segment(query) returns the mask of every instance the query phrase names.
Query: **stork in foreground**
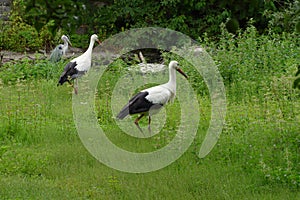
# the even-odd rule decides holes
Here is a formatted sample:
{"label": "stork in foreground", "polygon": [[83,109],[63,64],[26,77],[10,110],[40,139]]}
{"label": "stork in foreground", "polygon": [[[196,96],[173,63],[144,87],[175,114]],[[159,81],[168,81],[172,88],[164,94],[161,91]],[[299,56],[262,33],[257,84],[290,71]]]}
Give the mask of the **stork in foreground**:
{"label": "stork in foreground", "polygon": [[[94,44],[97,41],[100,45],[100,42],[97,35],[93,34],[90,39],[90,43],[88,48],[86,52],[70,61],[65,67],[63,73],[62,73],[58,82],[57,86],[62,85],[66,82],[68,82],[74,89],[75,94],[77,94],[78,92],[77,84],[78,86],[77,79],[78,77],[84,74],[89,70],[91,66],[92,52]],[[74,85],[70,81],[74,79],[76,79],[76,85],[74,88]]]}
{"label": "stork in foreground", "polygon": [[134,122],[140,131],[143,132],[139,125],[139,121],[143,116],[148,116],[148,129],[150,133],[151,131],[150,124],[152,115],[158,113],[161,108],[166,104],[174,99],[176,94],[176,70],[180,73],[186,78],[188,78],[186,74],[179,68],[177,61],[171,61],[169,64],[169,80],[167,83],[149,88],[141,91],[130,99],[127,105],[125,105],[117,116],[117,119],[124,119],[128,115],[136,114],[140,114],[140,116],[136,118]]}
{"label": "stork in foreground", "polygon": [[62,56],[65,56],[66,52],[68,49],[68,44],[72,45],[70,41],[67,36],[63,35],[60,39],[64,41],[64,44],[60,44],[55,47],[55,48],[52,52],[50,56],[50,61],[52,62],[56,62],[60,61]]}

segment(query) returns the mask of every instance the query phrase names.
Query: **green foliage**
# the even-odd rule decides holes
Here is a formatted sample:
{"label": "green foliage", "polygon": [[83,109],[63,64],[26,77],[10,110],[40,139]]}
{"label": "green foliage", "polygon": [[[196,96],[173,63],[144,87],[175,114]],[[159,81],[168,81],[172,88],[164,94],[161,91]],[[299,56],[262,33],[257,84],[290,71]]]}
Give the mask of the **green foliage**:
{"label": "green foliage", "polygon": [[221,21],[228,17],[228,12],[224,11],[219,12],[212,9],[212,13],[208,13],[209,8],[207,7],[214,5],[205,1],[159,1],[161,2],[140,0],[134,1],[123,0],[121,1],[117,1],[111,4],[99,8],[94,14],[94,22],[95,26],[98,30],[104,29],[106,30],[105,34],[113,34],[126,29],[139,27],[156,26],[164,27],[179,31],[194,37],[198,37],[199,33],[206,31],[211,33],[216,32]]}
{"label": "green foliage", "polygon": [[298,70],[295,75],[296,76],[296,80],[295,78],[293,85],[293,88],[297,88],[300,89],[300,65],[298,65]]}
{"label": "green foliage", "polygon": [[85,50],[88,46],[90,38],[91,35],[87,34],[80,35],[76,34],[74,34],[70,36],[70,42],[71,40],[72,44],[76,44],[77,47],[85,48]]}
{"label": "green foliage", "polygon": [[[198,1],[194,0],[186,1],[170,0],[154,1],[138,0],[132,1],[128,0],[110,1],[91,1],[83,0],[77,1],[69,0],[65,1],[61,0],[50,1],[46,0],[15,0],[13,6],[12,21],[18,20],[21,24],[9,25],[15,27],[10,31],[5,31],[0,34],[2,42],[0,48],[21,51],[25,51],[24,47],[29,50],[34,50],[42,48],[49,52],[54,45],[54,39],[58,38],[63,34],[68,33],[71,39],[74,38],[73,46],[85,48],[86,44],[83,41],[93,33],[98,33],[99,37],[104,39],[112,35],[131,28],[155,26],[168,28],[179,31],[190,36],[195,39],[201,38],[205,34],[217,41],[221,33],[220,24],[225,23],[227,30],[232,33],[237,33],[240,29],[245,30],[248,26],[250,20],[259,33],[267,33],[271,28],[277,33],[287,32],[291,33],[296,31],[300,28],[299,15],[299,1],[295,0],[284,1],[272,0],[268,1],[254,0],[239,1],[237,0],[223,1],[215,0],[211,1],[205,0]],[[21,38],[26,41],[26,46],[22,40],[20,47],[18,42],[13,42],[9,39],[16,41]],[[16,32],[15,34],[11,35],[12,32]],[[34,37],[30,38],[31,33]]]}
{"label": "green foliage", "polygon": [[300,1],[296,0],[295,1],[291,1],[283,2],[282,1],[284,8],[281,9],[277,11],[271,10],[266,10],[264,13],[265,16],[269,18],[269,26],[273,31],[274,32],[296,32],[300,33]]}
{"label": "green foliage", "polygon": [[[244,160],[242,166],[243,170],[251,172],[255,171],[260,173],[265,179],[266,183],[271,184],[279,184],[288,185],[292,188],[297,188],[300,186],[299,177],[299,165],[297,164],[299,160],[298,151],[299,153],[299,137],[297,123],[299,123],[297,116],[299,113],[299,107],[296,106],[297,100],[290,100],[288,103],[286,99],[286,88],[280,88],[279,84],[287,84],[282,81],[277,85],[272,85],[269,93],[265,93],[265,98],[263,103],[258,103],[259,101],[254,97],[253,102],[241,103],[231,103],[228,107],[229,112],[227,118],[222,140],[227,143],[230,148],[222,148],[220,152],[224,160],[231,164]],[[293,94],[291,90],[288,93]],[[273,89],[277,91],[272,92]]]}
{"label": "green foliage", "polygon": [[[224,28],[220,38],[220,42],[213,44],[206,42],[209,47],[207,50],[212,56],[218,66],[220,71],[227,86],[235,88],[237,90],[229,90],[232,92],[237,92],[231,96],[239,96],[239,98],[247,98],[248,92],[249,92],[248,98],[250,99],[259,93],[261,87],[271,82],[274,77],[291,76],[299,62],[299,45],[299,38],[297,34],[279,34],[271,33],[259,36],[258,32],[254,26],[250,25],[246,30],[235,35],[228,33]],[[293,81],[287,81],[291,84]]]}
{"label": "green foliage", "polygon": [[15,16],[9,23],[10,24],[5,24],[3,28],[3,32],[0,33],[1,40],[2,40],[0,48],[3,49],[9,49],[17,51],[24,52],[30,50],[38,50],[42,43],[42,41],[39,37],[38,33],[35,28],[23,22],[23,20],[19,17]]}
{"label": "green foliage", "polygon": [[46,24],[51,20],[53,21],[54,25],[51,32],[54,33],[55,29],[62,28],[69,31],[74,31],[74,28],[79,25],[83,22],[86,15],[85,7],[83,3],[86,3],[86,1],[59,0],[52,1],[44,0],[32,0],[26,1],[20,0],[26,8],[23,12],[24,12],[24,19],[27,23],[32,25],[39,31]]}
{"label": "green foliage", "polygon": [[53,19],[44,24],[39,31],[34,27],[24,21],[24,12],[23,14],[24,5],[22,0],[19,1],[14,1],[13,11],[10,17],[10,21],[6,22],[7,23],[1,22],[2,30],[0,33],[0,49],[4,49],[16,51],[21,52],[32,51],[36,51],[42,48],[48,51],[50,50],[53,44],[53,35],[51,31],[55,25]]}
{"label": "green foliage", "polygon": [[52,63],[47,60],[43,60],[36,62],[32,60],[26,58],[21,61],[17,63],[7,63],[3,65],[0,69],[0,81],[4,84],[14,84],[20,81],[28,80],[47,79],[58,79],[59,76],[62,71],[64,64],[62,60],[61,62],[54,64]]}
{"label": "green foliage", "polygon": [[[43,26],[39,32],[39,37],[42,41],[42,45],[47,52],[49,52],[54,44],[55,46],[54,42],[53,33],[52,35],[51,29],[56,26],[55,25],[54,20],[51,20]],[[62,33],[60,36],[60,38],[62,34],[63,35]]]}
{"label": "green foliage", "polygon": [[[195,141],[184,155],[169,166],[158,171],[145,174],[134,174],[122,173],[103,165],[93,158],[83,146],[76,132],[72,114],[72,88],[67,85],[56,87],[57,80],[65,63],[61,62],[55,65],[44,60],[33,61],[25,59],[17,63],[8,63],[0,68],[0,180],[0,196],[6,199],[36,198],[93,199],[191,199],[195,198],[208,199],[293,199],[299,196],[300,178],[299,125],[300,107],[298,90],[292,89],[296,68],[299,64],[299,39],[296,34],[279,34],[270,32],[261,36],[255,26],[250,25],[244,30],[235,35],[229,33],[221,26],[222,33],[217,43],[206,36],[201,40],[202,46],[214,59],[224,79],[228,107],[225,125],[219,141],[211,153],[204,159],[199,159],[196,155],[208,128],[211,112],[210,98],[204,81],[188,62],[174,54],[162,53],[165,63],[172,59],[180,60],[183,70],[189,75],[189,82],[196,92],[201,112],[201,120]],[[100,126],[106,131],[108,137],[120,146],[133,151],[139,150],[143,151],[159,149],[170,142],[178,123],[178,109],[182,106],[177,102],[167,107],[168,119],[162,132],[149,139],[142,140],[134,139],[123,133],[116,125],[111,112],[111,99],[112,91],[119,78],[124,75],[132,75],[127,71],[128,64],[119,58],[108,67],[101,78],[95,98],[95,108]]]}
{"label": "green foliage", "polygon": [[261,32],[265,32],[268,26],[268,20],[273,19],[274,16],[266,15],[263,13],[279,13],[289,6],[293,3],[288,3],[281,5],[280,2],[274,1],[249,0],[245,1],[238,1],[234,0],[228,1],[209,1],[205,0],[197,1],[187,1],[167,0],[159,1],[161,2],[140,0],[134,1],[122,0],[111,3],[96,10],[94,15],[95,23],[93,22],[98,29],[104,29],[109,33],[114,33],[134,27],[157,26],[169,28],[182,32],[192,37],[197,38],[201,32],[202,33],[207,32],[210,37],[217,35],[221,32],[219,24],[227,22],[227,28],[234,33],[240,29],[243,29],[247,27],[247,22],[251,19],[253,19],[255,27]]}
{"label": "green foliage", "polygon": [[[52,1],[51,3],[48,1],[28,1],[18,0],[13,2],[12,12],[10,16],[10,21],[7,23],[0,22],[4,26],[1,26],[2,30],[0,33],[0,48],[3,49],[22,52],[29,51],[36,51],[40,49],[46,50],[48,52],[58,43],[54,43],[56,37],[60,38],[62,34],[66,34],[68,32],[74,32],[75,28],[80,26],[83,23],[82,20],[77,19],[74,13],[84,13],[84,7],[82,3],[70,1]],[[81,41],[77,44],[75,39],[74,45],[80,47],[86,47],[87,45],[80,42],[85,39],[85,36],[77,36]],[[91,36],[89,33],[87,37]],[[68,15],[65,15],[67,11]]]}
{"label": "green foliage", "polygon": [[15,174],[21,174],[24,176],[31,176],[29,177],[41,176],[45,169],[47,165],[47,157],[45,157],[44,153],[40,152],[36,152],[30,149],[25,149],[26,153],[23,153],[24,149],[20,150],[20,145],[13,144],[10,146],[1,146],[2,153],[0,150],[0,158],[2,162],[0,162],[0,173],[5,175],[10,174],[10,175]]}

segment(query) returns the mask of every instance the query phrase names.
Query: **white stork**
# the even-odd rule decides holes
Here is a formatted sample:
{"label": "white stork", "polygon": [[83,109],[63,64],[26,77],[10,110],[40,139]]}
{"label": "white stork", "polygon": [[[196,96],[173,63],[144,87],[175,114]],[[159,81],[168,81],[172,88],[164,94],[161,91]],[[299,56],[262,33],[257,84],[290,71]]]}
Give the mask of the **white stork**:
{"label": "white stork", "polygon": [[151,131],[150,124],[152,115],[158,113],[163,106],[169,102],[174,100],[176,93],[176,70],[182,74],[186,78],[188,78],[186,74],[179,68],[177,61],[171,61],[169,64],[169,80],[167,83],[149,88],[141,91],[130,99],[127,105],[125,105],[117,116],[117,119],[124,119],[128,115],[136,114],[140,114],[140,116],[136,118],[134,122],[140,131],[143,132],[138,123],[141,118],[148,115],[148,129],[150,133]]}
{"label": "white stork", "polygon": [[64,42],[64,44],[60,44],[56,46],[54,50],[52,52],[50,56],[50,61],[55,62],[57,62],[62,58],[60,57],[65,56],[66,52],[68,49],[68,44],[72,45],[70,41],[67,36],[63,35],[62,34],[61,40],[65,41]]}
{"label": "white stork", "polygon": [[86,51],[86,52],[70,61],[65,67],[63,73],[62,73],[58,82],[57,86],[64,84],[64,82],[67,82],[73,86],[75,94],[77,94],[77,83],[75,88],[71,81],[71,80],[76,79],[76,83],[78,77],[84,74],[89,70],[91,66],[92,52],[95,41],[97,41],[100,45],[100,42],[97,35],[95,34],[93,34],[90,39],[90,43],[88,48]]}

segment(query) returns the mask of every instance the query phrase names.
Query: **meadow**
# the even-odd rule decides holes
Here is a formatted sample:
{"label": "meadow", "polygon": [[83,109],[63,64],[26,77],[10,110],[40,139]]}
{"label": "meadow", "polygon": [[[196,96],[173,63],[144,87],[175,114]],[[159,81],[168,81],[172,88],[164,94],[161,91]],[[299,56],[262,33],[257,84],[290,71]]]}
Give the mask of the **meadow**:
{"label": "meadow", "polygon": [[[0,199],[271,199],[300,199],[300,91],[292,88],[295,73],[300,62],[300,43],[298,34],[275,34],[259,35],[251,25],[247,30],[234,36],[224,31],[217,43],[205,39],[200,41],[216,63],[224,80],[227,102],[227,115],[223,130],[217,144],[207,157],[201,159],[197,156],[201,143],[209,125],[211,111],[210,98],[205,84],[200,76],[196,74],[188,62],[181,60],[182,69],[190,76],[189,82],[197,93],[201,118],[195,140],[186,152],[175,162],[160,170],[142,174],[125,173],[105,166],[92,156],[83,145],[77,133],[73,118],[72,105],[72,88],[66,85],[57,88],[57,81],[64,66],[68,61],[64,60],[56,64],[50,63],[46,60],[25,60],[15,63],[7,63],[0,67]],[[177,101],[167,106],[168,120],[162,132],[148,139],[138,140],[123,134],[114,121],[110,108],[112,89],[121,75],[128,72],[128,64],[119,58],[105,71],[98,88],[95,98],[98,121],[114,143],[132,151],[150,151],[168,144],[176,127],[176,109],[180,106]],[[172,59],[179,59],[174,55],[165,53],[164,58],[166,62]],[[146,118],[142,123],[147,124]]]}

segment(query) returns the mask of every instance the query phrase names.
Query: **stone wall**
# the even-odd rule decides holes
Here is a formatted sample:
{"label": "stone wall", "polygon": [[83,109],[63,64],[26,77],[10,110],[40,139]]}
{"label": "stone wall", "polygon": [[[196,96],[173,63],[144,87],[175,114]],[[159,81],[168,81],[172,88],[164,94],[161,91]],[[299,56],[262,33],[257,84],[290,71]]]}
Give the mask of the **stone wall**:
{"label": "stone wall", "polygon": [[10,10],[12,4],[12,0],[1,0],[0,3],[0,19],[4,20],[8,20],[8,18]]}

